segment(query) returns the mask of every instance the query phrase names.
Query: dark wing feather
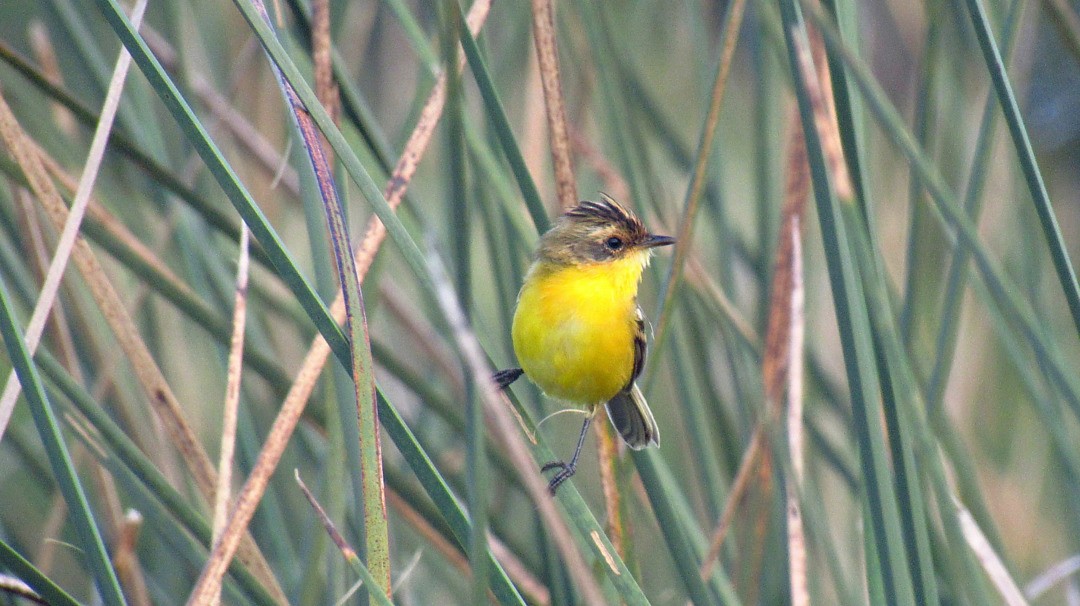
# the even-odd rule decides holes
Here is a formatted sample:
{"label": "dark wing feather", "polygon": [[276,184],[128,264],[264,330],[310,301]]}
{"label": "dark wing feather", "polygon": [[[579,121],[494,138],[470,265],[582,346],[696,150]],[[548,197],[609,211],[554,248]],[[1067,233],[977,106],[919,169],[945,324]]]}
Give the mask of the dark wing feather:
{"label": "dark wing feather", "polygon": [[646,345],[645,324],[641,309],[637,309],[636,328],[633,336],[634,358],[631,376],[625,388],[605,405],[610,420],[628,446],[635,450],[659,445],[659,435],[657,426],[649,407],[635,381],[640,376],[646,361]]}
{"label": "dark wing feather", "polygon": [[627,386],[627,388],[639,377],[644,367],[646,360],[647,349],[645,329],[645,320],[639,307],[636,311],[636,329],[633,336],[634,354],[634,358],[632,370]]}

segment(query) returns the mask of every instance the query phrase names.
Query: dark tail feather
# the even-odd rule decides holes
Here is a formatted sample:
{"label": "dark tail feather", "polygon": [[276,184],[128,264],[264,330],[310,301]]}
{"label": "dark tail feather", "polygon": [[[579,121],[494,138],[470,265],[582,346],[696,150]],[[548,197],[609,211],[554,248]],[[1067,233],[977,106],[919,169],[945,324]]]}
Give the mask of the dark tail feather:
{"label": "dark tail feather", "polygon": [[519,378],[523,374],[523,370],[520,368],[511,368],[509,369],[501,370],[494,373],[493,378],[499,389],[503,390]]}
{"label": "dark tail feather", "polygon": [[633,449],[638,450],[651,446],[659,446],[659,435],[657,425],[646,401],[635,383],[630,389],[622,391],[607,403],[606,408],[610,420],[628,446]]}

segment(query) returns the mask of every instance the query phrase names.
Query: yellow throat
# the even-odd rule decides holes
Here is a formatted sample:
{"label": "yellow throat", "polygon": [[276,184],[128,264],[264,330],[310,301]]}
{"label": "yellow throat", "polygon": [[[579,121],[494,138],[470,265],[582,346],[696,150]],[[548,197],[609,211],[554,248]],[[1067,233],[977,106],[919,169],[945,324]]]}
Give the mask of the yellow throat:
{"label": "yellow throat", "polygon": [[608,401],[629,384],[634,364],[634,338],[638,317],[636,297],[643,269],[648,262],[650,250],[640,250],[614,261],[561,265],[539,260],[530,268],[520,294],[512,328],[513,345],[519,362],[526,375],[549,396],[591,407]]}

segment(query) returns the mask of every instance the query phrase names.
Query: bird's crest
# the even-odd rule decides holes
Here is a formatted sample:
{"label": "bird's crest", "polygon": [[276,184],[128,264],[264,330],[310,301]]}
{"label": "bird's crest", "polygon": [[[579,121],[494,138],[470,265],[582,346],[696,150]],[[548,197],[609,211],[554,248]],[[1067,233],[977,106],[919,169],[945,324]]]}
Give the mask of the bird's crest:
{"label": "bird's crest", "polygon": [[583,201],[577,206],[567,211],[564,216],[571,220],[590,221],[605,225],[614,225],[619,227],[629,234],[647,233],[644,226],[635,215],[606,194],[601,193],[601,201]]}

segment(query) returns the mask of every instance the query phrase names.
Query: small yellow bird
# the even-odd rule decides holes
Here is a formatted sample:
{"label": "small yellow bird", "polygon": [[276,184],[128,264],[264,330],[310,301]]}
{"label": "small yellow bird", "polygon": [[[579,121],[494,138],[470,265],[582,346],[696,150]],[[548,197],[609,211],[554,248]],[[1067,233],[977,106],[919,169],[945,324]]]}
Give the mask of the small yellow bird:
{"label": "small yellow bird", "polygon": [[552,228],[541,237],[536,255],[519,295],[512,328],[513,347],[521,367],[500,371],[494,379],[503,389],[524,373],[549,396],[585,406],[588,413],[571,460],[546,464],[541,470],[559,469],[548,485],[552,493],[573,474],[592,418],[600,405],[605,403],[609,418],[626,443],[635,450],[659,445],[659,435],[653,415],[635,382],[645,365],[646,343],[643,314],[637,304],[638,284],[654,248],[675,243],[672,237],[650,234],[635,216],[603,193],[600,202],[583,202],[559,217]]}

